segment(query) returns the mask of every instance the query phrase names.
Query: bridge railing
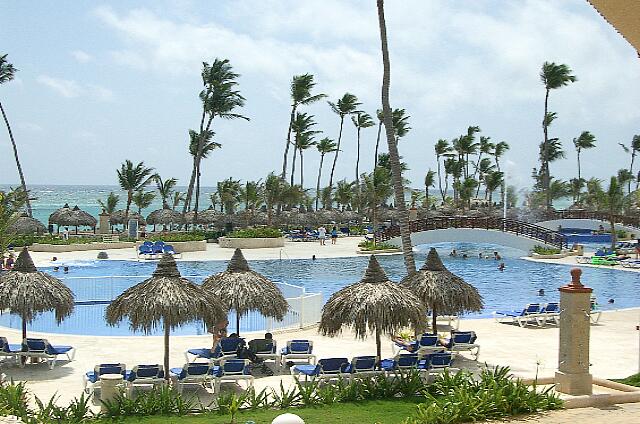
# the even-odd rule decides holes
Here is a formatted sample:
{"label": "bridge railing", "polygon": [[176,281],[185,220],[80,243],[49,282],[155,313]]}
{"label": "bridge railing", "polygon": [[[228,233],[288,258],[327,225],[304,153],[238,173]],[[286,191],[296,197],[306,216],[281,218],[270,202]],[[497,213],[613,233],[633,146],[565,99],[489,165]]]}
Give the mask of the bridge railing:
{"label": "bridge railing", "polygon": [[[589,219],[605,221],[609,222],[610,218],[609,212],[580,210],[560,210],[558,211],[552,211],[547,213],[547,219]],[[615,223],[619,223],[631,227],[640,228],[640,217],[614,214],[613,219]]]}
{"label": "bridge railing", "polygon": [[[423,219],[410,222],[410,228],[412,233],[416,232],[454,228],[477,229],[496,230],[534,239],[546,244],[555,246],[559,248],[563,248],[567,247],[567,241],[564,235],[556,231],[550,230],[540,226],[516,220],[496,217],[473,217],[456,216],[452,217],[436,217]],[[386,241],[392,238],[400,236],[400,230],[399,226],[392,226],[376,234],[376,241]]]}

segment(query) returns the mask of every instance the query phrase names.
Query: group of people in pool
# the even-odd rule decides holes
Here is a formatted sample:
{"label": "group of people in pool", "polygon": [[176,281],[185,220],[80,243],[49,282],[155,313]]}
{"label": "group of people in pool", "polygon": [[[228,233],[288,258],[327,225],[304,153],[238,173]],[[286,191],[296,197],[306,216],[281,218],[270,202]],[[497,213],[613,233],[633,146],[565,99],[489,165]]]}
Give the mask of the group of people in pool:
{"label": "group of people in pool", "polygon": [[[62,266],[63,271],[65,274],[69,272],[69,266],[65,265]],[[56,272],[57,272],[60,270],[60,266],[58,265],[54,265],[53,267],[53,271]],[[54,256],[51,262],[56,263],[58,260],[58,258]]]}
{"label": "group of people in pool", "polygon": [[[500,255],[497,251],[494,251],[492,255],[487,255],[482,252],[478,252],[478,259],[492,259],[497,261],[501,261],[502,259]],[[452,249],[449,255],[451,257],[462,257],[462,259],[468,259],[469,257],[467,253],[462,253],[461,255],[455,250],[457,249]],[[504,262],[500,262],[498,269],[500,272],[504,271],[506,266]]]}

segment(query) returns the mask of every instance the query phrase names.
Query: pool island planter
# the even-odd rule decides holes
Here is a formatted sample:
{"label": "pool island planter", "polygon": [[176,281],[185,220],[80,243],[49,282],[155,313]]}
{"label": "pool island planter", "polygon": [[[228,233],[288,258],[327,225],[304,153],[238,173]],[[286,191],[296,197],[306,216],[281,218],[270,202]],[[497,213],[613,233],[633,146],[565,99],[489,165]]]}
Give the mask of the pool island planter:
{"label": "pool island planter", "polygon": [[217,240],[221,248],[234,248],[246,249],[269,248],[279,248],[284,247],[284,237],[262,238],[243,238],[221,237]]}
{"label": "pool island planter", "polygon": [[101,250],[114,249],[133,248],[136,244],[133,242],[97,242],[93,243],[69,244],[62,245],[33,243],[28,249],[32,252],[43,252],[60,253],[78,251]]}
{"label": "pool island planter", "polygon": [[[198,241],[190,241],[178,242],[166,241],[164,245],[172,245],[176,253],[180,253],[202,251],[207,251],[207,240],[200,240]],[[136,249],[139,249],[140,245],[142,245],[143,241],[139,241],[135,243]]]}
{"label": "pool island planter", "polygon": [[384,249],[370,250],[358,249],[356,253],[358,254],[367,255],[371,255],[392,254],[401,254],[402,250],[400,248],[397,248],[393,249]]}

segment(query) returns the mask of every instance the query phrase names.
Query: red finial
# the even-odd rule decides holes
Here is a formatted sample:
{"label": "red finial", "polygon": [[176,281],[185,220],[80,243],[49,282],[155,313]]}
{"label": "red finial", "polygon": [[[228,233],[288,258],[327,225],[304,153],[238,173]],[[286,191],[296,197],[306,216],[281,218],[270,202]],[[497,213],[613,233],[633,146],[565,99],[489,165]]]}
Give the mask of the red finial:
{"label": "red finial", "polygon": [[581,268],[572,268],[570,272],[572,279],[572,281],[568,284],[559,288],[560,292],[581,293],[591,293],[592,289],[583,285],[580,279],[582,272]]}
{"label": "red finial", "polygon": [[579,268],[572,268],[570,272],[572,279],[570,285],[574,287],[583,287],[583,285],[580,280],[581,275],[583,271]]}

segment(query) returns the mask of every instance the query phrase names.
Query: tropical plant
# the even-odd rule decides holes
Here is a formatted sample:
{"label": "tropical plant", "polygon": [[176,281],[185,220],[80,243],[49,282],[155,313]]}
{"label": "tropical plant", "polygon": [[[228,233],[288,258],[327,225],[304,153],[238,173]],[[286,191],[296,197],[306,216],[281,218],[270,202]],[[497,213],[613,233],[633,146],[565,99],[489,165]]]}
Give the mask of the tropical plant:
{"label": "tropical plant", "polygon": [[569,180],[570,191],[572,198],[573,204],[579,204],[580,198],[581,193],[585,185],[586,181],[582,178],[573,178]]}
{"label": "tropical plant", "polygon": [[361,104],[355,95],[347,92],[336,102],[328,102],[329,105],[334,113],[338,115],[340,119],[339,136],[338,135],[337,145],[331,170],[329,182],[329,186],[333,186],[333,178],[338,157],[340,150],[344,120],[345,116],[353,114],[358,112],[357,108]]}
{"label": "tropical plant", "polygon": [[376,112],[376,116],[378,120],[377,136],[376,141],[374,152],[374,168],[377,166],[379,149],[379,145],[382,127],[383,125],[383,120],[384,118],[382,109],[377,109]]}
{"label": "tropical plant", "polygon": [[429,207],[430,202],[429,193],[429,188],[434,186],[435,182],[435,172],[430,169],[429,169],[426,174],[424,179],[425,193],[425,207]]}
{"label": "tropical plant", "polygon": [[[320,190],[320,186],[322,171],[323,164],[325,155],[336,151],[337,147],[336,143],[332,139],[328,138],[322,138],[316,145],[316,147],[321,156],[320,158],[316,190],[315,209],[318,210],[318,203],[321,196]],[[324,207],[324,201],[323,204]]]}
{"label": "tropical plant", "polygon": [[220,198],[220,201],[226,214],[231,214],[235,213],[235,210],[240,199],[240,195],[241,187],[240,180],[235,180],[231,177],[217,183],[217,192]]}
{"label": "tropical plant", "polygon": [[[581,170],[581,153],[583,150],[590,149],[594,147],[596,141],[595,136],[588,131],[583,131],[578,137],[573,139],[573,143],[576,150],[577,156],[578,177],[577,178],[578,181],[582,181]],[[580,192],[578,192],[575,201],[579,203],[579,196]]]}
{"label": "tropical plant", "polygon": [[150,206],[155,198],[155,193],[151,192],[146,192],[142,190],[139,190],[133,193],[132,201],[138,208],[138,214],[142,214],[142,210]]}
{"label": "tropical plant", "polygon": [[120,196],[112,192],[111,191],[105,200],[98,199],[97,201],[100,206],[107,214],[111,215],[116,211],[120,198]]}
{"label": "tropical plant", "polygon": [[175,187],[177,183],[177,179],[173,178],[168,179],[163,181],[160,175],[156,173],[155,177],[156,187],[162,201],[162,205],[163,209],[170,209],[168,201],[172,196]]}
{"label": "tropical plant", "polygon": [[[1,101],[0,103],[0,112],[2,115],[6,126],[13,151],[20,180],[22,190],[24,193],[28,193],[23,170],[19,158],[17,147],[9,121]],[[8,54],[0,55],[0,85],[4,84],[14,79],[17,70],[7,59]],[[29,217],[32,217],[32,209],[30,203],[30,199],[27,197],[25,201],[26,210]]]}
{"label": "tropical plant", "polygon": [[9,190],[8,192],[0,191],[0,259],[8,246],[15,238],[15,234],[9,232],[9,228],[15,223],[24,207],[29,195],[20,188]]}
{"label": "tropical plant", "polygon": [[631,182],[635,179],[635,176],[627,169],[622,169],[618,170],[617,177],[620,184],[623,188],[626,185],[628,188],[627,194],[630,194],[630,186]]}
{"label": "tropical plant", "polygon": [[[300,158],[300,185],[304,188],[304,171],[303,152],[308,149],[317,144],[314,140],[315,134],[319,133],[319,131],[308,130],[298,132],[296,130],[295,143],[295,149],[299,152]],[[293,180],[293,168],[292,170],[292,182]],[[311,125],[315,125],[315,123],[311,123]],[[295,155],[294,157],[294,163],[295,161]]]}
{"label": "tropical plant", "polygon": [[621,212],[624,205],[624,199],[623,186],[616,176],[612,176],[608,187],[601,199],[601,207],[608,212],[611,236],[611,248],[614,249],[617,242],[617,235],[615,229],[616,216]]}
{"label": "tropical plant", "polygon": [[[371,127],[375,125],[374,121],[373,121],[371,116],[365,112],[358,112],[350,117],[357,131],[357,151],[355,169],[355,181],[357,181],[359,177],[360,149],[361,151],[361,129]],[[359,204],[360,191],[359,193],[359,185],[356,184],[356,189],[358,190],[356,194],[357,199]]]}
{"label": "tropical plant", "polygon": [[272,225],[273,211],[274,207],[281,205],[283,193],[288,184],[272,172],[265,179],[263,194],[264,192],[264,202],[266,206],[267,214],[267,224],[268,226]]}
{"label": "tropical plant", "polygon": [[362,201],[364,206],[368,209],[371,222],[375,231],[377,231],[378,225],[378,209],[394,194],[391,173],[387,168],[381,167],[376,167],[372,173],[361,175],[361,182],[363,198]]}
{"label": "tropical plant", "polygon": [[179,205],[181,203],[185,201],[185,194],[179,191],[174,191],[173,194],[171,206],[171,209],[175,211],[175,210]]}
{"label": "tropical plant", "polygon": [[305,149],[312,146],[308,144],[312,142],[312,135],[318,132],[310,129],[317,124],[314,120],[314,115],[309,115],[306,113],[297,112],[294,120],[292,124],[292,130],[295,134],[294,143],[294,152],[292,164],[292,169],[290,181],[290,185],[294,184],[295,169],[297,153],[300,150],[298,146],[302,145]]}
{"label": "tropical plant", "polygon": [[[214,133],[211,131],[204,131],[201,137],[195,130],[189,130],[189,152],[193,159],[200,155],[200,160],[207,158],[212,151],[222,147],[221,144],[212,140]],[[197,216],[199,208],[200,188],[200,177],[201,179],[200,164],[196,171],[195,194],[193,221],[194,225],[197,221]],[[198,149],[201,142],[202,142],[202,147],[200,153]]]}
{"label": "tropical plant", "polygon": [[490,211],[493,205],[493,192],[504,185],[503,173],[499,171],[493,171],[484,175],[484,182],[486,189],[486,193],[485,198],[489,197],[488,198]]}
{"label": "tropical plant", "polygon": [[460,191],[460,197],[463,203],[463,207],[471,208],[471,199],[478,184],[478,182],[472,177],[466,177],[462,182],[459,189]]}
{"label": "tropical plant", "polygon": [[335,200],[339,208],[344,211],[351,204],[354,199],[353,193],[355,184],[354,182],[349,182],[345,179],[337,182],[337,186],[335,192],[334,200]]}
{"label": "tropical plant", "polygon": [[[490,137],[480,136],[479,143],[478,152],[479,152],[477,160],[475,165],[474,178],[476,178],[478,172],[480,172],[480,165],[482,161],[483,154],[490,155],[492,154],[495,148],[494,144],[490,142]],[[482,180],[482,173],[479,179]]]}
{"label": "tropical plant", "polygon": [[[234,109],[245,106],[245,99],[236,88],[239,75],[233,71],[228,59],[220,59],[216,58],[212,64],[203,61],[201,76],[204,88],[199,95],[203,109],[197,134],[198,138],[193,159],[193,168],[184,203],[183,213],[187,211],[190,207],[197,176],[200,171],[200,166],[204,155],[207,138],[213,135],[211,128],[212,122],[216,116],[225,119],[250,119],[242,115],[234,113]],[[191,149],[191,137],[190,139],[190,151]]]}
{"label": "tropical plant", "polygon": [[549,159],[551,155],[548,151],[550,148],[550,140],[548,134],[548,129],[552,121],[550,118],[548,106],[550,90],[558,89],[578,80],[572,73],[571,69],[565,64],[557,64],[553,62],[547,62],[545,61],[542,66],[540,77],[541,81],[545,88],[544,112],[542,125],[544,138],[542,143],[540,156],[541,162],[540,170],[542,177],[542,185],[546,195],[545,205],[547,209],[551,208],[552,199],[550,190],[551,178],[549,167]]}
{"label": "tropical plant", "polygon": [[260,180],[256,181],[247,181],[240,189],[240,197],[244,205],[245,212],[247,215],[247,225],[249,225],[251,220],[255,214],[255,212],[263,205],[263,185]]}
{"label": "tropical plant", "polygon": [[442,184],[442,180],[440,158],[444,157],[451,152],[451,148],[447,140],[443,139],[439,139],[435,145],[435,150],[437,162],[438,184],[442,199],[443,203],[446,197],[446,193],[448,189],[448,180],[446,180],[446,184],[443,190]]}
{"label": "tropical plant", "polygon": [[127,191],[127,199],[125,213],[124,225],[127,227],[130,208],[133,198],[134,193],[143,189],[154,179],[153,168],[147,168],[142,161],[134,166],[130,160],[126,160],[117,171],[118,182],[122,190]]}
{"label": "tropical plant", "polygon": [[291,135],[293,123],[296,115],[297,109],[300,105],[309,105],[327,96],[323,94],[312,95],[311,92],[315,85],[314,76],[308,73],[301,75],[294,75],[291,82],[290,89],[290,94],[292,101],[292,106],[285,148],[281,178],[286,181],[287,164],[289,149],[291,145]]}
{"label": "tropical plant", "polygon": [[[493,154],[495,162],[496,168],[499,171],[501,171],[499,159],[507,152],[510,148],[509,144],[503,141],[502,141],[495,144]],[[505,188],[504,183],[501,187],[501,199],[505,199]]]}
{"label": "tropical plant", "polygon": [[323,209],[331,209],[333,204],[333,187],[329,186],[325,186],[321,191],[321,197],[322,205]]}
{"label": "tropical plant", "polygon": [[481,131],[478,126],[469,126],[466,135],[462,135],[458,138],[452,141],[452,146],[458,155],[458,161],[463,164],[463,177],[465,178],[469,177],[469,157],[477,152],[479,145],[475,140],[475,134]]}
{"label": "tropical plant", "polygon": [[[485,176],[490,173],[494,171],[494,166],[490,158],[484,158],[475,164],[477,164],[474,174],[478,173],[478,182],[477,186],[476,197],[478,197],[481,186],[480,184],[485,182]],[[485,192],[485,199],[487,197]]]}
{"label": "tropical plant", "polygon": [[228,237],[237,238],[277,238],[282,237],[282,233],[278,228],[263,227],[260,228],[252,228],[240,229],[236,230],[228,235]]}
{"label": "tropical plant", "polygon": [[[626,153],[630,153],[631,157],[631,160],[629,169],[629,173],[633,174],[633,170],[635,158],[638,152],[640,152],[640,135],[634,135],[631,142],[629,146],[627,146],[622,143],[618,143],[623,149]],[[630,194],[631,191],[631,179],[627,183],[627,189]]]}

